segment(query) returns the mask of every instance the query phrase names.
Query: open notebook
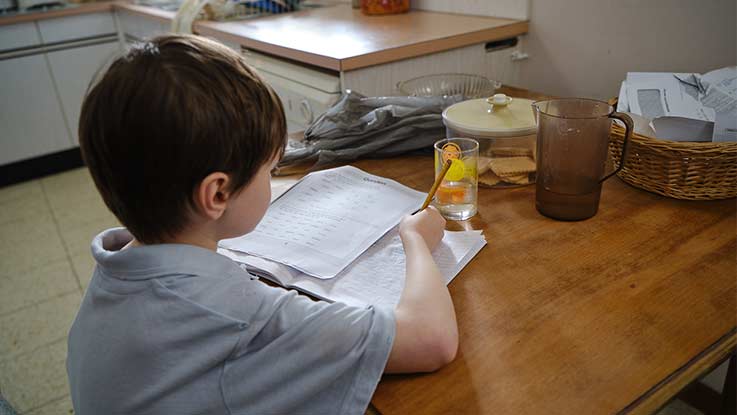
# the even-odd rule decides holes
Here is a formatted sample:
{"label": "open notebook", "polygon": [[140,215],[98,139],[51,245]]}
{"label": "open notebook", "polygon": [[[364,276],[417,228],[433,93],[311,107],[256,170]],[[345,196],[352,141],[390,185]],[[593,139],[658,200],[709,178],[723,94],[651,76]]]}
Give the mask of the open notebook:
{"label": "open notebook", "polygon": [[[263,258],[227,249],[221,247],[218,252],[240,263],[250,273],[270,280],[282,286],[295,289],[330,302],[341,302],[353,305],[373,305],[393,307],[398,303],[405,281],[405,255],[396,227],[381,238],[347,267],[333,278],[327,279],[315,278],[288,266]],[[433,256],[447,285],[487,243],[480,231],[464,231],[456,232],[446,231],[442,240],[433,252]]]}

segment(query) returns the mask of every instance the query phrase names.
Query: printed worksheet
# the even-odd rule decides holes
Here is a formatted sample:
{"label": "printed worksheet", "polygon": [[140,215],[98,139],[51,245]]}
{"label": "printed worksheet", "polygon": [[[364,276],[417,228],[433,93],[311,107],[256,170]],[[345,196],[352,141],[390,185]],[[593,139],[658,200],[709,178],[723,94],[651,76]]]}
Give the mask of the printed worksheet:
{"label": "printed worksheet", "polygon": [[[222,249],[218,252],[240,263],[251,273],[273,281],[288,288],[293,288],[330,302],[342,302],[347,304],[360,306],[371,305],[393,308],[398,304],[405,284],[405,270],[406,262],[403,247],[396,226],[373,245],[354,262],[332,279],[319,279],[311,277],[284,265],[258,257]],[[481,249],[487,244],[481,231],[445,231],[444,237],[432,254],[446,285],[450,283]]]}
{"label": "printed worksheet", "polygon": [[402,185],[392,180],[369,174],[350,165],[310,174],[272,203],[265,216],[254,231],[242,237],[220,241],[221,247],[261,257],[287,265],[317,278],[333,278],[400,221],[402,217],[419,209],[426,195]]}

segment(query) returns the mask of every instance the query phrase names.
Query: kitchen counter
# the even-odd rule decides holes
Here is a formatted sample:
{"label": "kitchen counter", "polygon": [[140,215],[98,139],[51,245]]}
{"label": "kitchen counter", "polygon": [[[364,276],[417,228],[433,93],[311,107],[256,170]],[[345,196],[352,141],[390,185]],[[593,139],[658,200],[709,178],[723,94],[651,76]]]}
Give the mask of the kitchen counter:
{"label": "kitchen counter", "polygon": [[217,22],[203,21],[195,24],[196,31],[201,34],[239,43],[251,49],[337,71],[346,71],[443,51],[460,47],[518,36],[528,31],[528,22],[519,20],[451,14],[414,10],[404,14],[381,16],[367,16],[347,4],[336,5],[255,19],[245,22]]}
{"label": "kitchen counter", "polygon": [[[246,20],[226,22],[200,21],[194,24],[195,33],[239,44],[254,50],[335,71],[346,71],[448,50],[522,35],[528,31],[529,25],[527,21],[413,10],[404,14],[384,16],[367,16],[347,4],[341,4]],[[170,22],[176,13],[122,1],[84,3],[65,8],[31,13],[23,13],[0,16],[0,26],[9,24],[111,10],[118,10],[135,14],[162,22]]]}

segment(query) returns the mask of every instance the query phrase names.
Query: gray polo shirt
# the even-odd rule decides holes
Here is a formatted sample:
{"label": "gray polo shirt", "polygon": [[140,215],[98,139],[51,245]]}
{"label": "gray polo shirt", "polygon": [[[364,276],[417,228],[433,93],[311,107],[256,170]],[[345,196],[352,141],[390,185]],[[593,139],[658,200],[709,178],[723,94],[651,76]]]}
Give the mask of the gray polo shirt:
{"label": "gray polo shirt", "polygon": [[376,308],[357,308],[338,303],[315,302],[292,291],[271,287],[252,277],[229,259],[209,250],[187,245],[168,244],[120,249],[132,239],[126,230],[119,228],[103,232],[93,240],[92,250],[97,266],[69,335],[67,368],[76,415],[122,414],[363,414],[381,376],[390,352],[395,331],[393,311]]}

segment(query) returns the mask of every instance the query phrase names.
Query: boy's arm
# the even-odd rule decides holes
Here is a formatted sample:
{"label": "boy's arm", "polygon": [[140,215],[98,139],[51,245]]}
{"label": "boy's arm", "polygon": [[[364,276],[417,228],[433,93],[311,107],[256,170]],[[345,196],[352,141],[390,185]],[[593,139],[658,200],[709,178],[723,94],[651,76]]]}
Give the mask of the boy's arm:
{"label": "boy's arm", "polygon": [[395,312],[396,332],[394,343],[385,369],[386,373],[428,372],[436,370],[455,359],[458,345],[458,333],[454,309],[449,293],[440,273],[431,255],[431,249],[441,240],[445,222],[433,207],[405,219],[400,227],[400,232],[406,257],[406,275],[405,286]]}

